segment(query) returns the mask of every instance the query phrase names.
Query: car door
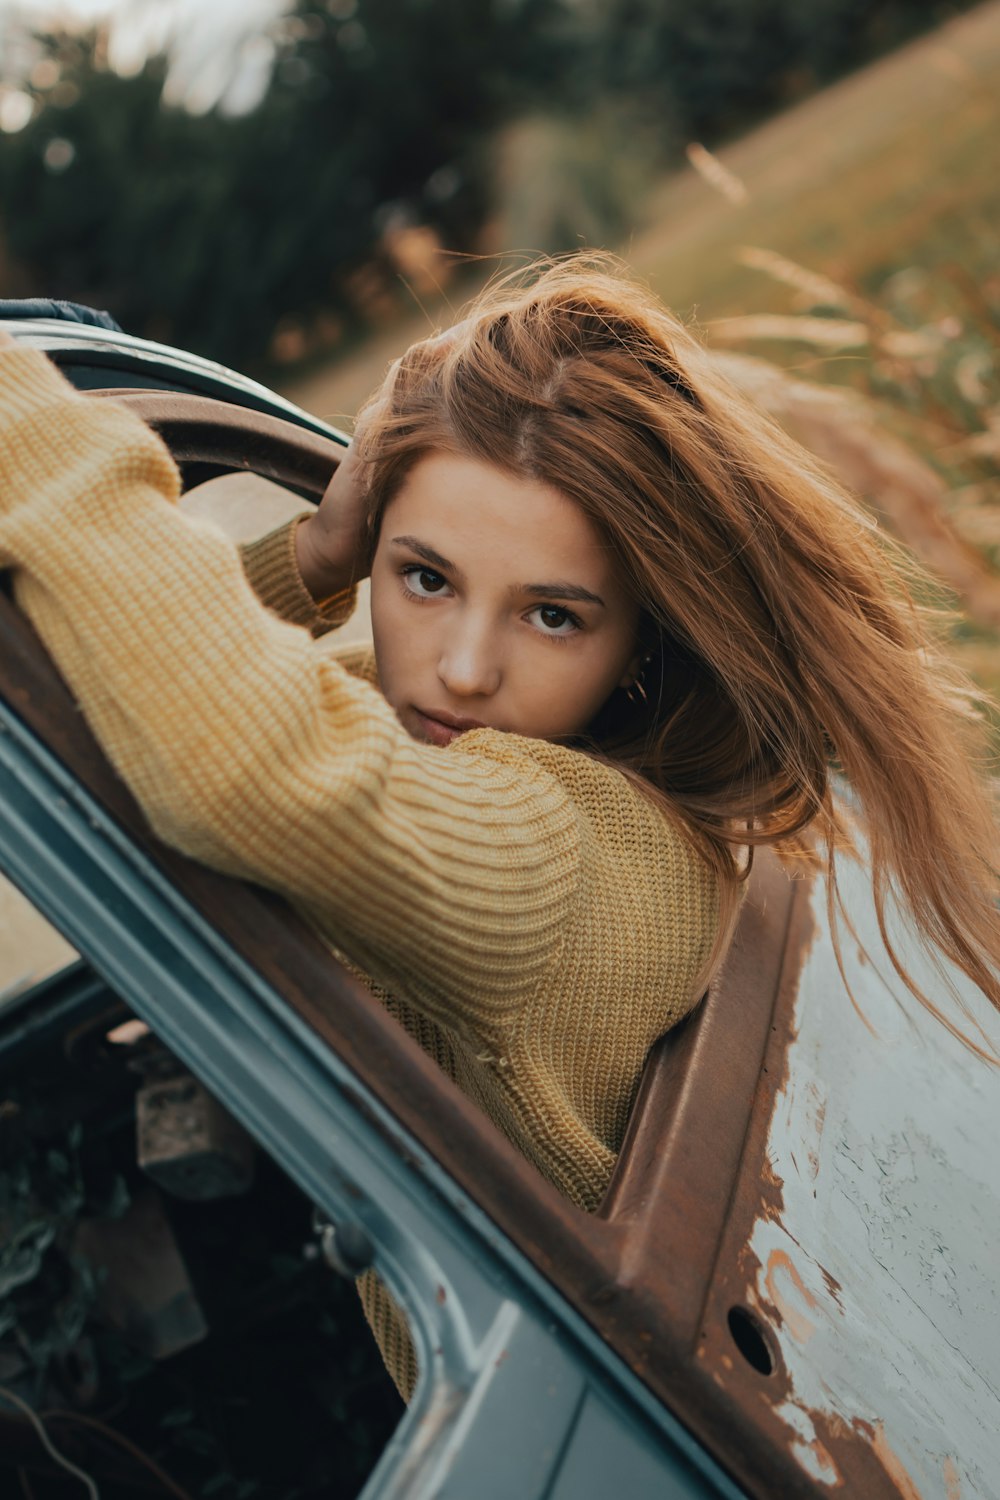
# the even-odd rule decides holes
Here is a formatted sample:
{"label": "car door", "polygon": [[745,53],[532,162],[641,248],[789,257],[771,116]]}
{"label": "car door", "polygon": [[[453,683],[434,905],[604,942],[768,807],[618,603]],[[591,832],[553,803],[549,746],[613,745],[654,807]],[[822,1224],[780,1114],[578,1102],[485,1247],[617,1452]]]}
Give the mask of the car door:
{"label": "car door", "polygon": [[[995,1259],[1000,1203],[1000,1076],[914,1003],[900,1000],[881,944],[862,858],[842,875],[845,916],[835,924],[818,874],[791,879],[773,858],[759,860],[728,965],[700,1008],[652,1050],[613,1182],[598,1215],[576,1211],[529,1166],[276,897],[212,874],[158,845],[89,736],[51,665],[7,600],[0,604],[0,865],[126,1003],[284,1169],[330,1225],[329,1257],[349,1274],[374,1264],[407,1313],[422,1375],[412,1403],[364,1495],[591,1497],[622,1487],[631,1497],[732,1495],[989,1496],[1000,1459],[1000,1348]],[[262,437],[215,374],[212,400],[237,410],[195,409],[147,388],[146,414],[172,442],[189,478],[248,463],[306,490],[322,478],[322,450],[298,453],[261,406]],[[996,1019],[957,976],[942,976],[902,928],[896,939],[919,981],[945,1007],[963,1001],[988,1037]]]}
{"label": "car door", "polygon": [[[215,875],[159,845],[91,737],[46,655],[8,598],[0,600],[0,868],[83,959],[76,995],[96,976],[316,1205],[327,1259],[349,1276],[374,1265],[407,1312],[422,1374],[415,1398],[364,1491],[366,1496],[604,1495],[614,1475],[627,1472],[636,1494],[736,1495],[735,1485],[544,1277],[470,1188],[486,1177],[515,1212],[526,1190],[561,1209],[561,1202],[282,902],[270,894]],[[248,466],[315,494],[336,461],[336,434],[315,441],[304,419],[301,432],[256,395],[257,408],[242,406],[243,388],[211,370],[211,396],[192,390],[186,365],[157,350],[155,378],[149,376],[150,351],[104,333],[56,329],[49,350],[80,385],[127,392],[170,443],[189,483]],[[40,1014],[45,983],[17,998],[20,1015]]]}

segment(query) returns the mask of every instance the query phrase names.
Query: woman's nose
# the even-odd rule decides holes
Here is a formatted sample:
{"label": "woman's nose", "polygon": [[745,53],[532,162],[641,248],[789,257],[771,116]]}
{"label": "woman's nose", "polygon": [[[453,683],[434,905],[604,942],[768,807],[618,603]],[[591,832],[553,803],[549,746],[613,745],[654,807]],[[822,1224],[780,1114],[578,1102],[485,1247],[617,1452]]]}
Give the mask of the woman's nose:
{"label": "woman's nose", "polygon": [[456,697],[464,698],[493,695],[500,686],[502,674],[494,631],[484,625],[450,634],[444,645],[439,659],[438,674],[443,686]]}

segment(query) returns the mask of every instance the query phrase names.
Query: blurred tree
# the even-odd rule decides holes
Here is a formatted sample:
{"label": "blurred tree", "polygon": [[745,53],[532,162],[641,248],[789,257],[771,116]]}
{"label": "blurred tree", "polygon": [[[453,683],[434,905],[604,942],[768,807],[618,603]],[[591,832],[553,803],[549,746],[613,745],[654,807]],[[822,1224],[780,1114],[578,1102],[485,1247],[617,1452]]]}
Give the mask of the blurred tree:
{"label": "blurred tree", "polygon": [[122,78],[104,68],[101,34],[42,39],[58,69],[38,94],[39,110],[24,131],[0,138],[0,224],[10,259],[27,270],[30,289],[108,306],[125,326],[240,364],[261,355],[281,317],[333,309],[349,323],[356,316],[350,276],[371,257],[386,215],[394,210],[437,225],[452,244],[469,245],[487,204],[486,185],[477,169],[482,141],[502,113],[513,110],[534,77],[552,69],[552,46],[530,40],[558,8],[558,0],[374,0],[329,0],[321,10],[301,0],[275,27],[276,58],[272,83],[260,107],[246,117],[194,116],[162,102],[165,62],[154,58],[136,77]]}
{"label": "blurred tree", "polygon": [[[106,69],[101,32],[41,39],[49,66],[33,71],[36,113],[24,130],[0,136],[0,260],[17,268],[17,289],[106,305],[126,327],[244,366],[266,354],[282,322],[349,331],[391,281],[392,267],[377,272],[382,235],[392,224],[428,224],[455,250],[473,249],[493,200],[488,144],[503,121],[556,118],[544,156],[559,208],[542,228],[545,249],[616,234],[625,220],[620,158],[655,139],[665,156],[694,136],[711,140],[734,130],[790,96],[962,7],[931,0],[705,0],[449,0],[297,0],[273,26],[274,72],[262,103],[249,115],[230,117],[218,109],[196,116],[162,101],[166,62],[153,58],[137,76],[121,77]],[[608,192],[595,191],[595,174],[608,179]]]}
{"label": "blurred tree", "polygon": [[594,34],[589,56],[594,68],[585,86],[638,95],[662,119],[672,144],[676,135],[714,140],[741,128],[788,99],[829,80],[968,7],[953,0],[813,0],[806,6],[799,0],[700,0],[696,6],[685,0],[593,0]]}
{"label": "blurred tree", "polygon": [[[245,123],[212,115],[200,118],[160,105],[166,64],[155,58],[136,77],[122,78],[103,67],[99,33],[82,36],[46,38],[46,50],[58,65],[57,82],[43,93],[38,113],[24,130],[0,141],[0,217],[9,257],[30,270],[33,289],[109,307],[124,326],[156,336],[171,337],[208,351],[253,347],[228,333],[233,298],[251,301],[261,273],[246,245],[227,275],[218,271],[234,224],[228,213],[237,179],[238,138]],[[257,323],[252,334],[260,347],[261,327]]]}

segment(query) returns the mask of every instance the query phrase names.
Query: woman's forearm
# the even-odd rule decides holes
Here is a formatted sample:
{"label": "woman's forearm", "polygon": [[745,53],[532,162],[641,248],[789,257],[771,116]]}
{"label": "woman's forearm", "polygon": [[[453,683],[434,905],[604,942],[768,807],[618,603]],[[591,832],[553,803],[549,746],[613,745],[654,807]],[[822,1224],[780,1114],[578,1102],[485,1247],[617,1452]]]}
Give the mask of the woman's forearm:
{"label": "woman's forearm", "polygon": [[474,1027],[493,1024],[527,993],[557,952],[575,886],[579,850],[575,809],[564,787],[525,753],[523,766],[416,744],[375,689],[352,678],[300,628],[273,617],[253,595],[234,546],[216,531],[188,522],[177,508],[178,474],[162,442],[126,409],[80,396],[37,353],[18,348],[0,352],[0,566],[14,569],[16,596],[58,664],[99,738],[161,837],[219,869],[260,881],[324,916],[347,953],[384,984],[419,995],[429,1013],[454,1021],[459,996]]}
{"label": "woman's forearm", "polygon": [[239,549],[244,571],[258,598],[283,619],[307,627],[316,638],[345,623],[354,611],[357,597],[356,586],[350,584],[328,596],[313,593],[303,577],[297,559],[297,538],[306,522],[305,518],[296,517],[261,537],[241,545]]}

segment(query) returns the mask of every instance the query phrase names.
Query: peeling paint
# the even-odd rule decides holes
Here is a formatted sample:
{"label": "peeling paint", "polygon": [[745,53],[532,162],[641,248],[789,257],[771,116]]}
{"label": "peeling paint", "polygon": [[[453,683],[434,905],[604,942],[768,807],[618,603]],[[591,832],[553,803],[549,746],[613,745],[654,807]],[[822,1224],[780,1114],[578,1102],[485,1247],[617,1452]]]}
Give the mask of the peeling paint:
{"label": "peeling paint", "polygon": [[[747,1280],[743,1299],[769,1321],[781,1357],[780,1375],[761,1393],[785,1427],[790,1452],[809,1482],[908,1500],[997,1500],[996,1477],[1000,1472],[1000,1286],[996,1274],[996,1245],[1000,1238],[1000,1072],[979,1061],[890,979],[863,869],[850,866],[840,878],[849,917],[866,957],[843,951],[851,997],[838,972],[821,881],[810,898],[814,938],[781,1017],[791,1039],[781,1057],[779,1027],[768,1063],[777,1080],[761,1155],[759,1207],[739,1261]],[[898,922],[892,931],[913,978],[948,1012],[949,1000],[933,964]],[[978,1025],[996,1040],[1000,1021],[961,975],[955,985]]]}
{"label": "peeling paint", "polygon": [[826,1099],[814,1081],[808,1088],[810,1116],[809,1122],[812,1139],[807,1155],[810,1171],[810,1177],[813,1182],[818,1177],[820,1162],[820,1148],[825,1123],[826,1107]]}
{"label": "peeling paint", "polygon": [[834,1488],[843,1485],[843,1478],[828,1451],[819,1438],[815,1438],[809,1445],[794,1441],[791,1448],[803,1468],[819,1482]]}
{"label": "peeling paint", "polygon": [[893,1450],[885,1436],[885,1425],[881,1420],[872,1425],[856,1417],[853,1424],[856,1430],[863,1432],[868,1437],[877,1456],[899,1492],[901,1500],[924,1500],[920,1492],[898,1456]]}
{"label": "peeling paint", "polygon": [[828,1272],[826,1268],[820,1265],[819,1269],[823,1277],[827,1288],[833,1301],[837,1303],[838,1307],[842,1307],[840,1295],[841,1289],[840,1283]]}
{"label": "peeling paint", "polygon": [[801,1299],[811,1308],[817,1308],[817,1300],[807,1289],[787,1252],[775,1248],[768,1257],[765,1284],[769,1299],[778,1311],[785,1327],[798,1343],[803,1344],[813,1335],[817,1326],[802,1310],[778,1282],[788,1279]]}
{"label": "peeling paint", "polygon": [[832,1489],[841,1487],[845,1481],[828,1449],[817,1434],[811,1414],[794,1402],[787,1402],[778,1411],[788,1425],[794,1428],[795,1435],[790,1444],[790,1450],[804,1470],[816,1481]]}

